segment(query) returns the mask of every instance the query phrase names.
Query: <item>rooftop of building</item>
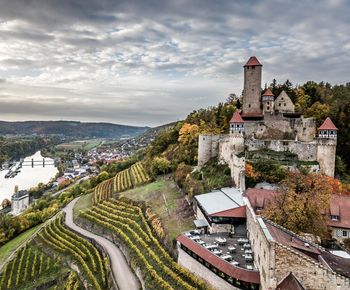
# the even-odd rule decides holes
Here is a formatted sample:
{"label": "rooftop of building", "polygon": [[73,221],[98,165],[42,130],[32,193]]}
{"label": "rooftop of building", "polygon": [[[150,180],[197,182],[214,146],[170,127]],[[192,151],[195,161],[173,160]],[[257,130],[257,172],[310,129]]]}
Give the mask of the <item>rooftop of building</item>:
{"label": "rooftop of building", "polygon": [[262,66],[262,65],[259,61],[255,56],[251,56],[247,62],[244,66],[244,67],[251,66]]}
{"label": "rooftop of building", "polygon": [[263,94],[262,96],[274,96],[274,95],[269,88],[267,89],[266,90]]}
{"label": "rooftop of building", "polygon": [[306,289],[304,287],[291,271],[277,286],[277,290],[304,290]]}
{"label": "rooftop of building", "polygon": [[240,111],[238,110],[236,110],[233,115],[230,121],[230,123],[244,123],[244,121],[241,116],[240,113]]}
{"label": "rooftop of building", "polygon": [[12,195],[12,199],[21,199],[26,197],[29,196],[29,192],[26,190],[20,190],[18,191]]}
{"label": "rooftop of building", "polygon": [[338,130],[337,128],[329,117],[327,117],[325,121],[323,123],[318,129],[319,130]]}
{"label": "rooftop of building", "polygon": [[208,193],[195,196],[195,198],[203,210],[209,215],[216,216],[219,212],[220,216],[227,216],[231,213],[236,212],[243,215],[245,218],[245,211],[244,207],[245,205],[243,199],[242,193],[239,189],[233,188],[224,188]]}

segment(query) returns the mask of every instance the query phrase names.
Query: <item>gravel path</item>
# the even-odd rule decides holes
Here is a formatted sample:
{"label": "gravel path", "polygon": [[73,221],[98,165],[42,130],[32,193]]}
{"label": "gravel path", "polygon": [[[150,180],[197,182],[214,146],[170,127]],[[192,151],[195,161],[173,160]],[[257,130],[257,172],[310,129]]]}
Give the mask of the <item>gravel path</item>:
{"label": "gravel path", "polygon": [[130,268],[124,256],[118,247],[110,241],[103,237],[99,236],[84,229],[80,227],[73,222],[73,208],[79,197],[69,203],[63,210],[66,214],[65,220],[65,224],[82,235],[95,240],[99,244],[106,250],[110,260],[112,269],[113,275],[117,283],[120,290],[136,290],[140,289],[140,284],[137,278]]}

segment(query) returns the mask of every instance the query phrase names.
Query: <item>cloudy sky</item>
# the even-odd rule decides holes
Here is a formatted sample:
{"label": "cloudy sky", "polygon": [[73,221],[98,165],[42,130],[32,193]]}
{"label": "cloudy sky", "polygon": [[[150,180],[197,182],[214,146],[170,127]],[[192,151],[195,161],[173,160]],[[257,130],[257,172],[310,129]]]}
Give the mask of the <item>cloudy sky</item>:
{"label": "cloudy sky", "polygon": [[0,120],[59,120],[104,121],[117,123],[153,126],[180,119],[194,109],[214,105],[223,100],[231,93],[240,94],[242,90],[243,66],[250,55],[256,55],[263,64],[263,85],[275,78],[282,83],[288,78],[294,85],[309,80],[343,83],[350,81],[350,5],[348,1],[334,0],[295,1],[275,0],[262,1],[202,0],[193,1],[179,0],[168,1],[150,0],[136,1],[102,0],[0,0]]}

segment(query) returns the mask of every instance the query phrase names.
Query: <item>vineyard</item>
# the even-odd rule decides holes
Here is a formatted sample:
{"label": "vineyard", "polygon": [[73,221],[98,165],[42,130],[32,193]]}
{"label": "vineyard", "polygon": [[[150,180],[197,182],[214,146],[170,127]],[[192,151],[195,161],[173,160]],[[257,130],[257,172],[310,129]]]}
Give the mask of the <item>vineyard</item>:
{"label": "vineyard", "polygon": [[129,168],[122,171],[116,174],[115,177],[102,182],[96,186],[94,193],[94,203],[98,203],[101,201],[111,198],[113,193],[116,193],[124,191],[148,182],[150,178],[140,161]]}
{"label": "vineyard", "polygon": [[[0,275],[0,290],[15,289],[24,289],[29,286],[34,287],[35,285],[39,286],[47,281],[60,279],[63,280],[66,272],[61,273],[59,263],[59,258],[51,258],[43,252],[39,250],[36,247],[27,245],[19,249],[11,261],[8,262],[4,267]],[[70,288],[65,287],[64,289],[78,289],[82,285],[75,272],[70,272],[71,282],[72,287]]]}
{"label": "vineyard", "polygon": [[[108,260],[103,258],[95,246],[90,242],[64,227],[62,223],[63,217],[62,215],[61,217],[57,218],[43,229],[39,236],[44,243],[61,254],[67,255],[75,260],[81,267],[79,267],[84,273],[90,285],[90,289],[100,290],[104,289],[108,289],[107,268],[108,270]],[[75,278],[71,276],[71,284],[74,285]]]}
{"label": "vineyard", "polygon": [[155,236],[154,232],[159,231],[152,226],[160,226],[158,222],[152,223],[155,219],[151,213],[144,213],[141,207],[134,205],[132,201],[125,199],[107,200],[100,203],[84,213],[81,213],[83,217],[109,230],[119,238],[128,248],[133,261],[142,271],[147,288],[152,289],[207,289],[206,284],[201,280],[197,278],[174,261]]}

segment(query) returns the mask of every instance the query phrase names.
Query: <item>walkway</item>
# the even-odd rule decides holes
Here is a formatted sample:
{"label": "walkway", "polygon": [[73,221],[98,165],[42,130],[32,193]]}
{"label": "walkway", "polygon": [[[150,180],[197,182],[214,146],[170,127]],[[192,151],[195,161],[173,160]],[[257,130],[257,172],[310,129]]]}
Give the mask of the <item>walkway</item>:
{"label": "walkway", "polygon": [[105,249],[109,257],[111,264],[113,275],[117,283],[120,290],[136,290],[140,289],[140,284],[137,278],[130,268],[124,256],[118,247],[110,241],[103,237],[99,236],[84,229],[76,225],[73,221],[73,208],[79,197],[68,204],[63,210],[66,213],[65,224],[72,229],[84,236],[93,239]]}

